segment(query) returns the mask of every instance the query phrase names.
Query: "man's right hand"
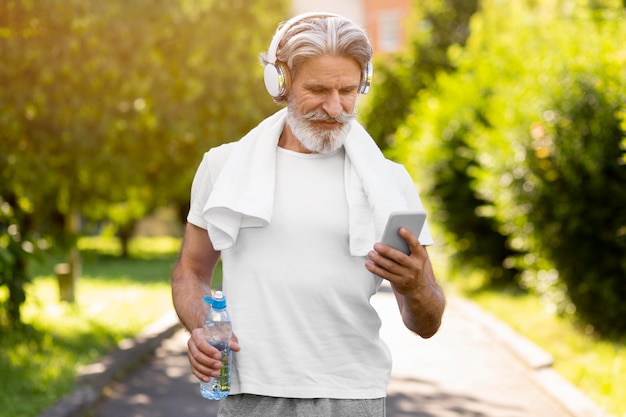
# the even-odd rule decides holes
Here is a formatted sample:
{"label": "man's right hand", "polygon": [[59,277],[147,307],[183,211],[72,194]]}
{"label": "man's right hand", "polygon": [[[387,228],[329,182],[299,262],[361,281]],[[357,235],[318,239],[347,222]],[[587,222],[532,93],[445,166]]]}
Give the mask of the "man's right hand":
{"label": "man's right hand", "polygon": [[[197,328],[192,331],[191,336],[188,341],[188,356],[191,366],[192,372],[200,381],[208,382],[211,377],[219,377],[222,365],[221,360],[221,354],[219,350],[209,344],[204,337],[204,333],[202,328]],[[232,351],[239,352],[240,348],[237,337],[234,333],[229,344]]]}

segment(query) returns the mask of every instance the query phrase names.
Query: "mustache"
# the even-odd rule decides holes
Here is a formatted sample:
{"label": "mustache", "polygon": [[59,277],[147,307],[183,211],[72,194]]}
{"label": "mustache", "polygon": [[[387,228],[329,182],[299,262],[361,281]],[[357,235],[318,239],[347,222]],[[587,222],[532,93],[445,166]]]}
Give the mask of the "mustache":
{"label": "mustache", "polygon": [[343,112],[336,117],[332,117],[325,112],[325,111],[321,109],[317,109],[303,115],[302,114],[302,118],[308,121],[317,122],[317,121],[326,122],[335,122],[345,124],[353,120],[356,116],[356,112]]}

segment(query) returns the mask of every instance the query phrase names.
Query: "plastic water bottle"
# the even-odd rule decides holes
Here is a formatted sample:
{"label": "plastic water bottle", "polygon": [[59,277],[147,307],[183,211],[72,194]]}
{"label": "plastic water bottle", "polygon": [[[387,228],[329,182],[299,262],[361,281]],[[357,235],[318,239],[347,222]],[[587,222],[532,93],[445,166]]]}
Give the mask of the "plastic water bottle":
{"label": "plastic water bottle", "polygon": [[211,308],[207,314],[204,324],[204,337],[208,343],[219,350],[222,356],[221,360],[222,364],[219,377],[211,377],[210,382],[200,382],[200,392],[203,397],[212,400],[219,400],[227,396],[230,392],[231,376],[230,372],[231,368],[231,351],[229,344],[232,334],[232,326],[230,317],[226,307],[226,299],[221,291],[216,291],[214,298],[207,296],[204,297],[204,301],[210,304]]}

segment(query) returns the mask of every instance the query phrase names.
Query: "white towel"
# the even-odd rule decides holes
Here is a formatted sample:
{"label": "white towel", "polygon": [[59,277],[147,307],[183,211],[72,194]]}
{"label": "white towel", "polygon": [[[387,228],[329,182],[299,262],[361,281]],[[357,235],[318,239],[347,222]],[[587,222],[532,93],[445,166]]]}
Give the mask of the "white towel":
{"label": "white towel", "polygon": [[[236,143],[224,164],[203,211],[203,216],[208,223],[207,228],[215,250],[225,250],[236,242],[240,228],[266,226],[271,221],[275,188],[276,149],[280,135],[286,123],[287,109],[282,109],[262,122]],[[386,222],[391,211],[407,209],[407,202],[399,188],[390,165],[371,137],[358,122],[352,120],[350,133],[343,143],[346,152],[345,181],[349,213],[350,252],[354,256],[365,256],[382,234]]]}

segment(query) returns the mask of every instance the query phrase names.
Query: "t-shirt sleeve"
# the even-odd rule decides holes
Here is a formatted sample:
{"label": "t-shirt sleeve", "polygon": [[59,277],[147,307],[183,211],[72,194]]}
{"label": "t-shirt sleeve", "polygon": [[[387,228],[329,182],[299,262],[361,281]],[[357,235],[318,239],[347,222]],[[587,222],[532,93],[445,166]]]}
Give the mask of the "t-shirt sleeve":
{"label": "t-shirt sleeve", "polygon": [[[395,175],[401,190],[407,202],[409,209],[418,209],[425,210],[421,201],[417,188],[410,175],[404,166],[400,164],[394,163],[395,167]],[[428,223],[428,217],[418,238],[421,244],[427,246],[431,245],[434,243]]]}
{"label": "t-shirt sleeve", "polygon": [[203,210],[209,197],[212,188],[213,182],[209,165],[209,152],[205,153],[201,162],[196,172],[193,180],[191,189],[190,208],[187,218],[188,222],[203,229],[207,229],[207,223],[203,216]]}
{"label": "t-shirt sleeve", "polygon": [[203,158],[195,174],[192,184],[190,202],[190,209],[187,218],[188,222],[203,229],[207,229],[207,222],[203,216],[203,212],[218,176],[235,143],[231,142],[212,148],[204,154]]}

